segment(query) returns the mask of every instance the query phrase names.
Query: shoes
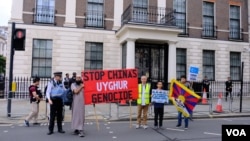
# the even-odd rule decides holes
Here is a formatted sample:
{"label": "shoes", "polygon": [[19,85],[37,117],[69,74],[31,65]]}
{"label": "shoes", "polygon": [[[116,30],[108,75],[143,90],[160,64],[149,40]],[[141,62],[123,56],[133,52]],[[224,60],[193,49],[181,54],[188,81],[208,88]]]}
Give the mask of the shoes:
{"label": "shoes", "polygon": [[180,127],[182,125],[176,125],[176,127]]}
{"label": "shoes", "polygon": [[186,130],[189,128],[187,127],[183,128]]}
{"label": "shoes", "polygon": [[64,130],[60,130],[57,132],[61,133],[65,133],[65,131]]}
{"label": "shoes", "polygon": [[147,125],[143,125],[143,129],[147,129],[149,127]]}
{"label": "shoes", "polygon": [[49,135],[53,134],[53,131],[50,131],[46,134]]}
{"label": "shoes", "polygon": [[29,121],[25,120],[24,121],[25,124],[28,128],[29,126]]}
{"label": "shoes", "polygon": [[83,131],[80,131],[78,135],[80,137],[85,137],[85,135]]}
{"label": "shoes", "polygon": [[79,130],[75,130],[72,134],[74,135],[78,135],[79,134]]}
{"label": "shoes", "polygon": [[158,128],[158,126],[154,126],[154,129],[157,130]]}
{"label": "shoes", "polygon": [[136,129],[139,129],[140,127],[139,123],[137,126],[136,124]]}

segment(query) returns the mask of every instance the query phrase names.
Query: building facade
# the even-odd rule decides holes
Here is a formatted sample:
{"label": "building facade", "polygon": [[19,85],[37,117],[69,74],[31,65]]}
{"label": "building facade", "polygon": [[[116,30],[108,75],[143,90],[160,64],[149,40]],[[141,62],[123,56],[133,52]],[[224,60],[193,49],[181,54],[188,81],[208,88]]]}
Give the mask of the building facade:
{"label": "building facade", "polygon": [[[14,59],[14,76],[21,76],[32,77],[36,76],[45,77],[50,77],[54,71],[63,71],[63,73],[80,72],[83,70],[96,69],[106,69],[137,68],[140,75],[147,75],[151,81],[156,81],[161,80],[165,82],[169,82],[174,78],[178,78],[182,75],[188,75],[189,67],[193,65],[199,67],[199,72],[198,79],[202,79],[205,75],[211,80],[226,80],[229,75],[234,80],[240,80],[241,68],[241,62],[244,62],[244,80],[250,80],[250,62],[249,43],[248,0],[128,0],[19,0],[12,4],[12,14],[10,22],[15,22],[17,28],[22,28],[26,29],[26,43],[25,51],[16,51]],[[7,71],[9,71],[9,57],[7,60]],[[10,40],[8,40],[8,46],[10,46]],[[11,23],[8,28],[11,30]]]}
{"label": "building facade", "polygon": [[7,35],[8,37],[7,30],[8,30],[7,27],[3,26],[0,26],[0,55],[4,56],[5,58],[7,55]]}

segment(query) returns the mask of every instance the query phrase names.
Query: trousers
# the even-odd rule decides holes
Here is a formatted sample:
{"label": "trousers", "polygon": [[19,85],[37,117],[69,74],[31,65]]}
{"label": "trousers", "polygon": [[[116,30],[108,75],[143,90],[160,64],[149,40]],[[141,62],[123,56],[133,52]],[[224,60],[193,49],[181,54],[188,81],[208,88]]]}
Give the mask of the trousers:
{"label": "trousers", "polygon": [[63,106],[63,102],[61,98],[53,98],[55,99],[51,99],[53,103],[54,104],[50,105],[50,116],[49,127],[49,131],[53,132],[54,131],[54,127],[55,117],[57,117],[57,123],[58,131],[61,131],[62,129],[62,114]]}

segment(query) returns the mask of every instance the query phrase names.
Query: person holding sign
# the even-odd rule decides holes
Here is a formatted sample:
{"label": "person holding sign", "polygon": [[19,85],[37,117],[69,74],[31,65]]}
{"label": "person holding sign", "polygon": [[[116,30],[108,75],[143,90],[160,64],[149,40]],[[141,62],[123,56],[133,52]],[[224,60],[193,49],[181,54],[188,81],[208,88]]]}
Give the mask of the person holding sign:
{"label": "person holding sign", "polygon": [[[148,108],[149,108],[151,93],[150,95],[151,89],[151,87],[149,83],[147,83],[147,77],[143,75],[142,77],[141,75],[141,84],[138,85],[138,93],[139,93],[137,101],[138,109],[137,123],[136,128],[137,129],[141,127],[145,129],[149,128],[148,127],[147,124],[147,120]],[[141,126],[141,116],[143,112],[143,121]]]}
{"label": "person holding sign", "polygon": [[[167,91],[162,90],[163,86],[163,84],[160,80],[157,84],[157,89],[153,89],[152,92],[152,100],[151,100],[154,106],[154,129],[158,129],[158,128],[163,130],[165,128],[162,128],[163,123],[164,107],[164,103],[168,102]],[[159,125],[158,122],[158,118],[159,120]]]}

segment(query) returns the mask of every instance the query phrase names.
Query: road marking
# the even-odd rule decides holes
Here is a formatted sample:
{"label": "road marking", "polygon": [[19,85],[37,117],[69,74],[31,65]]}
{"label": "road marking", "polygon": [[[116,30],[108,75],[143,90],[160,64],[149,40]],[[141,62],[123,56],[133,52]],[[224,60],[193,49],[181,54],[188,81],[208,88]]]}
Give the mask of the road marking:
{"label": "road marking", "polygon": [[6,133],[9,132],[7,131],[9,130],[6,130],[2,132]]}
{"label": "road marking", "polygon": [[181,131],[185,131],[185,130],[173,128],[165,128],[168,130]]}
{"label": "road marking", "polygon": [[212,135],[221,136],[221,134],[208,132],[204,132],[204,134]]}
{"label": "road marking", "polygon": [[115,139],[118,137],[114,136],[111,138]]}
{"label": "road marking", "polygon": [[109,124],[104,124],[106,126]]}
{"label": "road marking", "polygon": [[113,131],[109,131],[110,135],[111,134],[115,133]]}
{"label": "road marking", "polygon": [[110,127],[106,127],[106,129],[110,129]]}

